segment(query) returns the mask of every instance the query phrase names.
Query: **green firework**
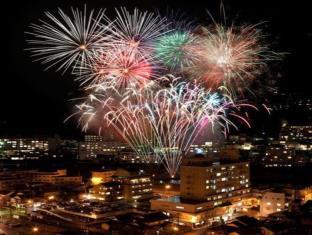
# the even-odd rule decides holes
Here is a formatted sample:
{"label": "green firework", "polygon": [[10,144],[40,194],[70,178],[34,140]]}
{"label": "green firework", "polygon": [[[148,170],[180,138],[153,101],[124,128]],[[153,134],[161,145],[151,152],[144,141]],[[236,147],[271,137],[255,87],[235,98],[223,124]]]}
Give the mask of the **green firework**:
{"label": "green firework", "polygon": [[188,48],[187,48],[194,40],[194,39],[190,34],[186,32],[177,31],[160,37],[156,43],[155,48],[155,54],[157,59],[158,59],[167,66],[171,68],[181,68],[191,63],[190,59],[188,57]]}

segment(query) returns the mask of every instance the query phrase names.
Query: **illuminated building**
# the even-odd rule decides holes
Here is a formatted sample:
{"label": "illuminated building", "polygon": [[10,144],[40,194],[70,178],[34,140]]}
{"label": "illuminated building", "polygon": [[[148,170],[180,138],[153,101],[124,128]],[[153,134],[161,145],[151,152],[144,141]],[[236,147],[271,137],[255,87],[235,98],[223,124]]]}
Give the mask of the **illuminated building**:
{"label": "illuminated building", "polygon": [[138,155],[136,153],[129,149],[125,149],[117,156],[119,161],[120,162],[128,164],[158,164],[156,156],[152,157],[152,155],[149,159],[145,159]]}
{"label": "illuminated building", "polygon": [[310,200],[312,200],[312,186],[291,186],[287,187],[284,187],[283,189],[283,193],[284,191],[286,195],[290,195],[290,198],[286,198],[291,200],[288,201],[298,200],[301,202],[306,202]]}
{"label": "illuminated building", "polygon": [[262,157],[261,162],[263,166],[268,167],[292,167],[293,165],[293,157],[294,155],[293,150],[288,149],[283,145],[271,145],[267,147],[265,154],[266,155]]}
{"label": "illuminated building", "polygon": [[266,216],[273,213],[278,212],[279,212],[285,209],[285,195],[284,193],[270,192],[265,192],[260,202],[260,215],[262,216]]}
{"label": "illuminated building", "polygon": [[152,184],[149,176],[143,173],[143,171],[129,170],[118,168],[113,176],[111,182],[103,183],[94,186],[89,190],[90,195],[90,199],[98,200],[111,201],[121,200],[122,199],[126,201],[134,204],[139,201],[147,200],[152,198]]}
{"label": "illuminated building", "polygon": [[224,201],[218,199],[227,198],[244,194],[249,192],[249,163],[245,162],[221,164],[218,162],[214,163],[200,159],[193,159],[185,161],[181,168],[180,172],[181,182],[180,190],[182,198],[186,198],[199,200],[214,201],[218,204],[222,204]]}
{"label": "illuminated building", "polygon": [[285,145],[281,144],[273,144],[266,147],[265,154],[261,159],[261,164],[265,167],[285,167],[304,166],[309,163],[311,162],[311,152],[303,150],[295,149],[297,148],[291,147],[291,148]]}
{"label": "illuminated building", "polygon": [[298,196],[300,200],[305,201],[307,201],[312,200],[312,186],[308,187],[305,187],[297,191],[300,191],[298,192],[299,196]]}
{"label": "illuminated building", "polygon": [[105,140],[103,136],[97,135],[85,135],[84,137],[84,141],[87,142],[103,142]]}
{"label": "illuminated building", "polygon": [[115,156],[119,154],[122,150],[126,148],[126,145],[121,143],[115,142],[92,141],[89,142],[85,141],[79,143],[79,159],[82,160],[94,159],[99,157],[102,156]]}
{"label": "illuminated building", "polygon": [[223,220],[231,219],[235,211],[240,210],[241,200],[249,195],[250,190],[249,185],[249,162],[231,162],[223,163],[210,161],[205,158],[194,158],[185,160],[182,165],[180,171],[181,183],[180,188],[181,196],[157,199],[158,200],[151,200],[151,208],[155,210],[161,210],[170,214],[173,218],[181,223],[194,227],[198,227],[209,224],[216,220],[219,221],[221,216]]}
{"label": "illuminated building", "polygon": [[92,195],[92,198],[103,201],[110,201],[108,202],[116,201],[124,199],[123,192],[123,186],[121,182],[116,181],[114,182],[108,182],[97,185],[92,187],[89,191],[90,195]]}
{"label": "illuminated building", "polygon": [[123,169],[117,169],[115,176],[114,181],[117,181],[122,182],[124,192],[123,193],[125,200],[132,202],[140,201],[152,198],[152,184],[150,178],[150,176],[145,174],[144,171],[134,171]]}
{"label": "illuminated building", "polygon": [[286,144],[288,148],[294,147],[292,148],[297,148],[301,150],[312,150],[312,125],[310,124],[305,124],[307,125],[301,124],[302,125],[296,124],[291,124],[286,121],[283,121],[281,130],[279,140]]}
{"label": "illuminated building", "polygon": [[12,160],[36,159],[38,159],[43,156],[48,156],[49,147],[48,142],[47,140],[28,138],[1,138],[0,141],[0,157],[4,158],[8,158]]}
{"label": "illuminated building", "polygon": [[190,149],[189,152],[196,155],[197,154],[205,155],[215,152],[217,148],[212,141],[208,141],[203,144],[194,144],[190,145]]}
{"label": "illuminated building", "polygon": [[104,183],[112,181],[112,177],[115,173],[117,171],[113,170],[102,170],[100,171],[92,171],[91,174],[91,181],[92,185],[96,185],[102,183]]}

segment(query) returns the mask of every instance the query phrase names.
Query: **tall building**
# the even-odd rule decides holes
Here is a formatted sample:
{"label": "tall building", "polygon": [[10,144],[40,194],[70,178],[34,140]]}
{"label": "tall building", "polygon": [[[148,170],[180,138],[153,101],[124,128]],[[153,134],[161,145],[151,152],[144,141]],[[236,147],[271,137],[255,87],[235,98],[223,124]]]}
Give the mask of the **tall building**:
{"label": "tall building", "polygon": [[170,214],[172,218],[180,223],[194,227],[198,227],[211,224],[215,221],[220,221],[220,217],[224,220],[231,219],[236,212],[240,210],[242,205],[241,200],[249,195],[250,191],[249,180],[249,162],[214,162],[208,158],[193,158],[185,160],[182,164],[180,172],[181,180],[180,190],[181,196],[176,196],[167,198],[163,198],[155,200],[151,200],[151,208],[154,210],[160,210]]}
{"label": "tall building", "polygon": [[183,198],[207,201],[214,201],[214,205],[218,205],[223,204],[225,199],[246,194],[249,190],[249,162],[229,163],[221,164],[194,158],[185,162],[181,167],[180,173],[181,181],[180,191]]}

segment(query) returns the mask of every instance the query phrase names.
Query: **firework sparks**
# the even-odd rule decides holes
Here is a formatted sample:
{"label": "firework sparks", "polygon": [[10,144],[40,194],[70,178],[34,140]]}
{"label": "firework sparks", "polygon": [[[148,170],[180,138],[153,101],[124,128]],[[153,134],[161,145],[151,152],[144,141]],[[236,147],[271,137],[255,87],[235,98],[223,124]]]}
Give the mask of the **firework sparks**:
{"label": "firework sparks", "polygon": [[86,8],[86,6],[82,12],[77,9],[71,9],[72,17],[66,14],[60,9],[58,11],[59,18],[48,12],[45,13],[47,20],[40,20],[41,24],[32,24],[30,27],[33,32],[26,32],[34,37],[26,41],[31,45],[28,49],[33,55],[35,57],[44,64],[49,64],[46,68],[54,67],[58,67],[57,70],[67,70],[71,67],[75,67],[77,63],[82,64],[92,59],[93,53],[96,50],[104,46],[108,39],[107,32],[108,28],[102,24],[100,22],[104,16],[104,10],[99,10],[97,14],[93,9],[88,15]]}
{"label": "firework sparks", "polygon": [[[81,84],[88,95],[81,104],[76,105],[76,111],[72,116],[79,115],[79,123],[83,131],[96,128],[100,135],[104,127],[112,130],[130,145],[136,153],[148,162],[155,158],[157,162],[162,162],[171,177],[176,175],[182,159],[188,152],[191,145],[201,133],[209,128],[221,127],[226,135],[231,127],[238,128],[231,119],[236,119],[241,123],[250,127],[248,115],[239,115],[244,108],[255,108],[253,105],[240,103],[238,93],[243,93],[262,70],[267,61],[279,59],[279,55],[269,51],[261,33],[255,26],[227,27],[215,23],[212,27],[194,27],[186,21],[170,23],[166,18],[136,9],[132,13],[123,8],[116,10],[116,19],[109,20],[101,9],[97,14],[92,10],[88,15],[85,7],[83,12],[72,8],[72,17],[59,10],[58,17],[46,12],[47,20],[40,23],[31,25],[33,32],[28,33],[35,37],[27,42],[32,46],[28,49],[49,68],[55,66],[60,70],[66,71],[71,68],[72,73]],[[267,106],[262,106],[269,112],[271,111]],[[178,79],[175,75],[183,76]]]}
{"label": "firework sparks", "polygon": [[138,51],[128,47],[119,45],[108,48],[105,52],[98,53],[98,55],[89,63],[77,69],[78,77],[82,84],[88,83],[92,85],[98,85],[110,87],[114,86],[117,89],[123,89],[129,87],[141,89],[145,87],[149,82],[157,77],[157,71],[161,68],[152,62],[151,58],[142,57],[138,52]]}
{"label": "firework sparks", "polygon": [[[228,111],[235,106],[227,97],[208,91],[200,86],[180,81],[174,78],[169,87],[164,88],[157,90],[150,89],[142,92],[129,88],[123,95],[119,97],[117,102],[113,101],[111,93],[107,94],[107,89],[100,90],[106,94],[89,96],[87,101],[77,107],[81,116],[80,119],[84,130],[98,122],[103,123],[108,127],[112,127],[134,150],[147,161],[149,161],[156,156],[158,162],[163,162],[170,176],[174,177],[180,165],[182,158],[188,151],[190,146],[196,139],[198,133],[209,125],[213,127],[217,125],[222,125],[225,129],[234,124],[228,120],[226,115]],[[236,114],[232,115],[246,121],[246,120]],[[99,125],[101,129],[104,126]]]}
{"label": "firework sparks", "polygon": [[167,66],[173,69],[177,68],[181,69],[185,67],[185,66],[189,67],[193,65],[195,59],[193,55],[191,55],[196,39],[197,38],[188,32],[179,31],[175,31],[160,37],[155,44],[155,54],[156,58],[162,62]]}
{"label": "firework sparks", "polygon": [[271,60],[275,60],[279,58],[277,54],[270,51],[266,45],[262,43],[263,36],[260,30],[256,29],[255,26],[231,27],[227,27],[216,24],[212,30],[208,29],[203,29],[204,33],[201,39],[201,46],[197,52],[201,56],[201,61],[197,64],[196,75],[198,77],[209,87],[218,87],[223,85],[232,90],[240,90],[248,85],[248,82],[253,80],[257,74],[261,73],[261,68],[266,65],[266,61]]}
{"label": "firework sparks", "polygon": [[146,11],[142,12],[137,9],[134,9],[133,14],[124,8],[119,9],[121,10],[116,9],[117,18],[112,21],[108,20],[108,23],[112,25],[111,30],[112,35],[113,33],[113,39],[115,43],[127,46],[138,51],[143,56],[150,56],[153,48],[153,44],[156,39],[160,36],[164,34],[170,30],[167,29],[168,23],[166,19],[152,13]]}

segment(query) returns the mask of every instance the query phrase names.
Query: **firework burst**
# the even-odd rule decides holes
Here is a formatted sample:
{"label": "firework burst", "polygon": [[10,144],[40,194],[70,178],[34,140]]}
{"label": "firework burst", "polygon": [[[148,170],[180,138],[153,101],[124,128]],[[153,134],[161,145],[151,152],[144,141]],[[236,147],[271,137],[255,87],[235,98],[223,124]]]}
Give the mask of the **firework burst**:
{"label": "firework burst", "polygon": [[34,57],[35,57],[44,64],[48,64],[47,68],[53,67],[57,67],[57,70],[67,70],[71,67],[75,67],[77,63],[84,64],[92,59],[94,51],[104,46],[109,37],[107,33],[107,27],[100,23],[104,16],[104,10],[99,10],[96,14],[93,9],[88,15],[86,8],[86,6],[82,12],[77,9],[71,8],[72,17],[66,14],[60,9],[58,11],[58,16],[55,16],[49,12],[45,13],[47,20],[40,20],[40,24],[32,24],[30,27],[33,32],[26,32],[34,38],[27,40],[30,46],[27,50],[31,51]]}
{"label": "firework burst", "polygon": [[155,44],[155,57],[163,63],[172,70],[177,69],[182,69],[185,67],[191,67],[194,63],[195,59],[192,53],[196,43],[196,37],[189,32],[177,31],[166,34],[160,37]]}
{"label": "firework burst", "polygon": [[[162,162],[170,176],[174,177],[180,165],[182,158],[188,151],[190,146],[196,139],[198,133],[209,126],[213,128],[220,125],[227,129],[234,124],[228,120],[227,116],[230,111],[235,105],[228,97],[213,93],[195,84],[183,82],[171,76],[171,82],[169,87],[140,91],[130,88],[119,98],[118,105],[113,105],[112,95],[107,95],[107,89],[101,90],[106,93],[101,96],[97,95],[93,97],[92,102],[84,103],[78,107],[83,121],[83,127],[90,127],[94,121],[105,120],[100,122],[114,129],[133,149],[138,154],[148,161],[156,158],[158,162]],[[239,115],[233,114],[244,120]]]}
{"label": "firework burst", "polygon": [[116,9],[117,16],[113,21],[108,20],[108,24],[112,24],[111,31],[113,37],[114,43],[125,45],[133,49],[136,49],[143,56],[151,56],[151,52],[153,48],[153,44],[156,39],[169,31],[167,27],[169,23],[167,22],[166,18],[162,18],[158,15],[146,11],[142,12],[135,8],[132,13],[124,8],[119,9],[121,10]]}
{"label": "firework burst", "polygon": [[104,51],[97,54],[91,62],[77,68],[78,78],[82,84],[90,84],[91,86],[98,85],[110,87],[114,87],[121,90],[128,87],[140,89],[144,88],[152,80],[156,78],[158,74],[158,72],[161,68],[155,64],[151,58],[143,57],[139,54],[137,50],[128,47],[124,45],[117,45],[111,47]]}
{"label": "firework burst", "polygon": [[[137,154],[147,161],[162,162],[171,177],[176,175],[182,159],[187,154],[192,143],[209,128],[223,129],[225,136],[231,127],[237,128],[233,119],[249,127],[248,114],[241,115],[246,108],[256,108],[249,104],[241,103],[239,94],[243,94],[266,65],[267,61],[279,59],[279,55],[270,51],[264,42],[264,37],[255,26],[234,26],[228,27],[215,23],[210,27],[195,27],[188,21],[168,20],[152,13],[142,12],[136,9],[131,13],[124,8],[116,11],[116,18],[110,21],[101,9],[97,14],[92,10],[88,15],[85,7],[83,11],[72,9],[72,15],[67,15],[60,9],[57,16],[46,12],[47,20],[31,25],[33,39],[28,40],[32,54],[44,64],[65,71],[71,68],[72,73],[80,83],[87,95],[80,104],[75,106],[76,111],[72,116],[79,116],[79,124],[84,132],[96,128],[100,134],[108,128],[129,144]],[[268,106],[263,106],[269,112]]]}
{"label": "firework burst", "polygon": [[198,67],[193,70],[196,77],[200,78],[209,87],[218,87],[223,85],[232,91],[241,90],[247,87],[248,83],[254,79],[256,75],[261,73],[262,68],[266,66],[266,62],[270,60],[275,60],[279,58],[277,54],[270,51],[267,46],[262,42],[264,36],[260,33],[262,32],[254,27],[256,26],[228,27],[216,24],[213,29],[203,28],[203,34],[201,38],[201,47],[196,52],[201,58],[200,62],[196,65]]}

